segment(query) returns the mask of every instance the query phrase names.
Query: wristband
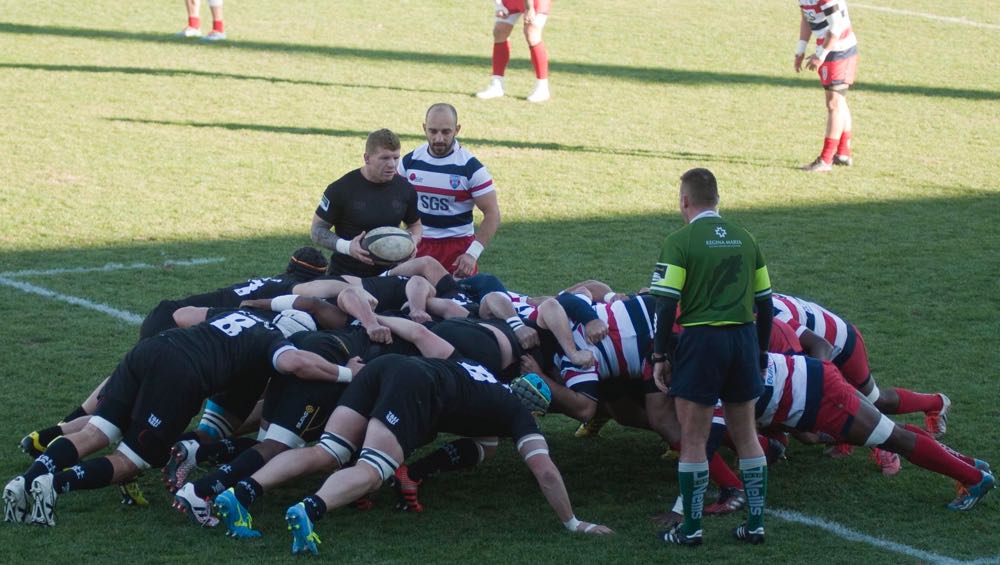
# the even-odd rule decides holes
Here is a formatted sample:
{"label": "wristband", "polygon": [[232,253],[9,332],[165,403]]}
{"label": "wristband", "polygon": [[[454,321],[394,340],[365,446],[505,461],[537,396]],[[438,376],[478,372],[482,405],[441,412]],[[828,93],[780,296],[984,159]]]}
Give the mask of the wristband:
{"label": "wristband", "polygon": [[511,329],[515,331],[525,325],[521,319],[516,315],[506,319],[505,321]]}
{"label": "wristband", "polygon": [[298,295],[292,294],[275,297],[271,301],[271,310],[277,312],[281,312],[285,310],[293,309],[293,305]]}
{"label": "wristband", "polygon": [[650,360],[654,363],[659,363],[666,362],[668,359],[667,355],[663,353],[654,353],[650,355]]}
{"label": "wristband", "polygon": [[805,53],[807,46],[808,42],[804,40],[799,40],[795,52],[795,56],[801,56]]}
{"label": "wristband", "polygon": [[483,251],[485,246],[477,240],[473,240],[469,247],[465,253],[471,255],[477,260]]}
{"label": "wristband", "polygon": [[610,291],[604,295],[603,300],[605,303],[609,303],[613,300],[616,295],[616,294],[613,290],[611,291]]}
{"label": "wristband", "polygon": [[350,255],[350,250],[351,240],[344,239],[342,238],[338,238],[335,244],[335,248],[336,252],[342,254],[346,255]]}
{"label": "wristband", "polygon": [[574,532],[578,529],[577,528],[581,522],[573,515],[571,518],[563,522],[564,525],[569,531]]}
{"label": "wristband", "polygon": [[350,369],[345,366],[338,365],[338,369],[337,382],[351,382],[353,377],[353,373]]}

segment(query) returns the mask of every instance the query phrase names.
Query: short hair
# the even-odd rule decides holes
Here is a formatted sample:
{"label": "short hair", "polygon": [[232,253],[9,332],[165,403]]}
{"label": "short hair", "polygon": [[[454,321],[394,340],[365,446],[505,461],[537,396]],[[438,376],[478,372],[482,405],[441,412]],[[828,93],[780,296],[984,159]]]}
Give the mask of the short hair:
{"label": "short hair", "polygon": [[427,117],[431,112],[439,110],[446,110],[451,113],[456,124],[458,123],[458,116],[457,109],[453,105],[446,103],[435,103],[429,107],[425,115],[425,122]]}
{"label": "short hair", "polygon": [[365,149],[365,153],[370,155],[375,153],[380,149],[395,151],[401,149],[401,143],[398,135],[386,128],[382,128],[369,134],[366,141]]}
{"label": "short hair", "polygon": [[695,168],[687,171],[681,177],[681,184],[682,190],[686,193],[693,204],[698,205],[708,205],[713,206],[718,204],[719,200],[719,194],[716,179],[712,172],[704,168]]}

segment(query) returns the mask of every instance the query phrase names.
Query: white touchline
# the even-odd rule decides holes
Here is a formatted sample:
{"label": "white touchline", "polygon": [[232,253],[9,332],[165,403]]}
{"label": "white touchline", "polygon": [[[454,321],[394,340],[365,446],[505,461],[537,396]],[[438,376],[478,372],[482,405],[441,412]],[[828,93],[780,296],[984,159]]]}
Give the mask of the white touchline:
{"label": "white touchline", "polygon": [[157,265],[139,262],[127,264],[117,263],[109,263],[99,267],[58,268],[41,270],[28,270],[0,272],[0,277],[43,276],[95,272],[106,272],[135,269],[146,269],[179,266],[195,266],[225,262],[225,258],[197,258],[188,260],[169,260]]}
{"label": "white touchline", "polygon": [[849,8],[860,8],[889,13],[916,17],[949,23],[964,25],[986,29],[993,29],[1000,30],[1000,25],[978,22],[961,17],[951,17],[900,9],[862,4],[851,4]]}
{"label": "white touchline", "polygon": [[1000,556],[980,558],[972,561],[964,561],[949,557],[932,553],[899,543],[872,536],[856,531],[834,522],[806,515],[795,511],[773,508],[768,508],[768,514],[783,520],[822,529],[846,540],[865,543],[881,549],[905,555],[929,563],[948,564],[979,565],[1000,564]]}
{"label": "white touchline", "polygon": [[131,312],[114,308],[104,304],[97,303],[78,297],[63,294],[41,287],[21,281],[17,281],[6,277],[0,277],[0,285],[8,286],[22,291],[58,300],[71,304],[95,310],[111,316],[131,324],[138,325],[143,321],[143,317]]}

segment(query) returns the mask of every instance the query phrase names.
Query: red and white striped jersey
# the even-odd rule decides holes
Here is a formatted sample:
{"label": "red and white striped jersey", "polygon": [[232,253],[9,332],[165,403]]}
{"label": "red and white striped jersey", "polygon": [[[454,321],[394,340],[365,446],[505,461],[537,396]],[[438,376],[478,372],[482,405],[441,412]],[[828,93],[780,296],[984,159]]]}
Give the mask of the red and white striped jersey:
{"label": "red and white striped jersey", "polygon": [[757,401],[756,411],[758,424],[763,428],[776,424],[798,429],[809,430],[816,420],[823,391],[823,365],[821,361],[798,355],[787,355],[768,353],[768,365],[764,380],[765,392]]}
{"label": "red and white striped jersey", "polygon": [[579,349],[591,351],[597,360],[596,368],[589,370],[582,370],[569,364],[565,356],[558,360],[566,387],[573,388],[574,384],[614,378],[642,379],[643,361],[651,351],[654,329],[653,322],[654,314],[652,297],[637,296],[611,303],[593,303],[592,307],[599,318],[608,325],[608,335],[598,343],[590,343],[586,338],[584,325],[578,323],[573,329],[574,342]]}
{"label": "red and white striped jersey", "polygon": [[[825,47],[831,51],[844,51],[857,46],[857,39],[853,31],[846,4],[846,0],[799,0],[800,9],[811,29],[813,37],[817,39],[817,45]],[[832,29],[834,34],[831,45],[824,46],[824,37]]]}
{"label": "red and white striped jersey", "polygon": [[840,317],[819,305],[793,296],[774,293],[772,297],[775,318],[789,325],[796,330],[796,334],[800,336],[806,328],[826,339],[834,348],[835,357],[843,350],[848,340],[848,324]]}

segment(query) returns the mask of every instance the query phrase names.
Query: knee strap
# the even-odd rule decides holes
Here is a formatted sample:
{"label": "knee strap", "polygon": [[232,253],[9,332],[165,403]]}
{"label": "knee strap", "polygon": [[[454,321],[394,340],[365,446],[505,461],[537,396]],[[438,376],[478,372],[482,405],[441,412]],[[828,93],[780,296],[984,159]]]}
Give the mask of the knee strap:
{"label": "knee strap", "polygon": [[96,428],[104,434],[112,444],[118,441],[122,438],[122,433],[119,427],[102,417],[98,416],[94,416],[89,419],[88,423]]}
{"label": "knee strap", "polygon": [[869,401],[874,404],[879,399],[880,395],[880,391],[876,383],[872,383],[873,389],[865,396]]}
{"label": "knee strap", "polygon": [[324,432],[322,435],[318,445],[325,450],[338,461],[341,468],[350,462],[356,449],[354,445],[344,438],[336,434],[329,432]]}
{"label": "knee strap", "polygon": [[399,465],[391,456],[384,452],[373,448],[364,448],[360,451],[359,460],[373,467],[379,474],[383,482],[394,474]]}
{"label": "knee strap", "polygon": [[885,415],[882,415],[878,423],[864,444],[867,447],[875,447],[884,443],[890,436],[895,427],[895,423]]}

